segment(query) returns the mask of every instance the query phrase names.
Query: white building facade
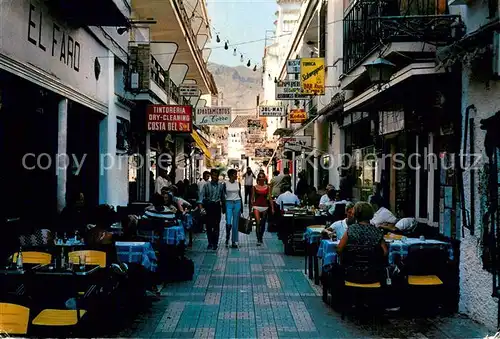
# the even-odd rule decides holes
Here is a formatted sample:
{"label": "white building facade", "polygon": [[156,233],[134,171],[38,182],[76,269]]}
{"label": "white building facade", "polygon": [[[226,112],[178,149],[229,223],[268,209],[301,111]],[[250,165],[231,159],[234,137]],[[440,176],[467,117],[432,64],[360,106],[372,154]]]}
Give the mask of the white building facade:
{"label": "white building facade", "polygon": [[[60,9],[56,3],[48,4],[42,1],[25,0],[14,2],[0,2],[0,108],[3,118],[0,124],[4,135],[2,147],[9,149],[9,158],[1,176],[8,188],[12,182],[21,182],[25,188],[12,190],[21,191],[24,196],[32,194],[30,189],[36,189],[39,208],[51,214],[64,208],[68,196],[81,191],[90,205],[105,203],[113,205],[126,205],[128,201],[128,161],[126,142],[116,136],[129,123],[131,106],[124,97],[123,70],[127,62],[128,36],[118,34],[117,27],[129,26],[130,6],[124,2],[104,1],[102,12],[93,17],[88,14],[92,12],[83,1],[76,1],[70,6]],[[34,202],[15,194],[14,200],[17,205],[31,206]],[[53,16],[53,12],[66,13],[73,18],[68,22],[65,15],[58,17]],[[14,145],[10,142],[14,139],[21,141]]]}

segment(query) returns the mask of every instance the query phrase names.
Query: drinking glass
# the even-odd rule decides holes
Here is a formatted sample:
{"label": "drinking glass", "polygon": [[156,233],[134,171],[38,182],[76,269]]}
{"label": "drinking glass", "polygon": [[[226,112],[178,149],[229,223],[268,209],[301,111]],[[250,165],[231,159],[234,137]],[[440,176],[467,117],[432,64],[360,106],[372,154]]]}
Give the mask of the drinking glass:
{"label": "drinking glass", "polygon": [[79,259],[80,261],[80,267],[81,269],[85,269],[86,261],[86,256],[87,255],[84,254],[80,255]]}

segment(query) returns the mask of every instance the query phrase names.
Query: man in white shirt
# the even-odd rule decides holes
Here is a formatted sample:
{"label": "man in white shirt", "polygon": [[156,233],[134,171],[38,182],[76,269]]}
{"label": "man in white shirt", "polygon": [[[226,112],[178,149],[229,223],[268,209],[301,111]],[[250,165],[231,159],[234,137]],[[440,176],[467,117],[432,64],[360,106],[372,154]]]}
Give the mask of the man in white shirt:
{"label": "man in white shirt", "polygon": [[247,171],[243,177],[244,181],[244,188],[245,202],[243,203],[247,204],[250,203],[249,205],[249,209],[252,210],[251,202],[252,200],[252,192],[255,176],[250,167],[249,168],[248,166]]}
{"label": "man in white shirt", "polygon": [[171,186],[172,184],[168,178],[168,177],[165,171],[164,170],[160,170],[157,178],[155,182],[155,193],[161,194],[161,190],[162,188]]}
{"label": "man in white shirt", "polygon": [[288,205],[295,204],[293,205],[297,205],[301,204],[299,199],[296,195],[291,192],[291,186],[285,186],[283,187],[282,188],[282,192],[279,196],[276,201],[276,203],[279,207],[281,209],[284,204]]}
{"label": "man in white shirt", "polygon": [[208,171],[204,171],[203,174],[202,181],[201,179],[198,183],[198,192],[201,192],[204,185],[208,182],[209,182],[210,176],[210,172]]}
{"label": "man in white shirt", "polygon": [[343,237],[347,230],[349,225],[353,224],[355,222],[354,215],[354,203],[348,202],[346,205],[346,218],[342,220],[337,221],[333,223],[327,228],[321,232],[325,235],[330,238],[335,238],[333,239],[339,240]]}
{"label": "man in white shirt", "polygon": [[328,193],[329,191],[334,189],[333,185],[329,184],[326,187],[326,192],[325,194],[321,196],[319,204],[319,208],[323,208],[326,207],[330,200],[330,198],[328,195]]}

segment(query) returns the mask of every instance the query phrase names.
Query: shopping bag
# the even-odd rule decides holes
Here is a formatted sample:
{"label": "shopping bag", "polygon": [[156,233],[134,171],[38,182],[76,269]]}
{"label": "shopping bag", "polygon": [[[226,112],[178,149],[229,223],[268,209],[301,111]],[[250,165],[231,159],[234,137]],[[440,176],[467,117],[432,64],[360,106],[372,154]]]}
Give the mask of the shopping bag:
{"label": "shopping bag", "polygon": [[251,233],[252,229],[252,225],[249,219],[244,218],[246,217],[240,216],[239,221],[238,227],[238,231],[247,235]]}

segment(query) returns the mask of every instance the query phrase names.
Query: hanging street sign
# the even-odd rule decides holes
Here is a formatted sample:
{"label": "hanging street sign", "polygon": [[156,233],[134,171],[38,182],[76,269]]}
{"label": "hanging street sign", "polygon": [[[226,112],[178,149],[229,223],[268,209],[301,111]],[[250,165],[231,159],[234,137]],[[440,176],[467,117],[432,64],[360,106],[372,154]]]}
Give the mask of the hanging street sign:
{"label": "hanging street sign", "polygon": [[300,83],[301,81],[301,93],[308,95],[325,95],[325,62],[324,58],[302,58],[301,60]]}
{"label": "hanging street sign", "polygon": [[198,125],[231,125],[231,107],[201,107],[196,109],[196,120],[195,124]]}
{"label": "hanging street sign", "polygon": [[274,153],[274,149],[270,148],[258,148],[256,149],[255,150],[255,157],[262,158],[268,158],[272,157]]}
{"label": "hanging street sign", "polygon": [[286,116],[285,108],[284,107],[276,106],[259,106],[259,116],[262,117],[279,117]]}
{"label": "hanging street sign", "polygon": [[301,81],[299,80],[285,80],[276,82],[275,100],[299,100],[310,99],[310,95],[302,94]]}
{"label": "hanging street sign", "polygon": [[301,64],[301,59],[295,59],[291,60],[287,60],[286,66],[287,72],[287,74],[300,74]]}
{"label": "hanging street sign", "polygon": [[192,133],[192,106],[168,105],[149,105],[147,109],[147,131],[165,132],[169,132]]}
{"label": "hanging street sign", "polygon": [[198,86],[195,84],[182,84],[179,86],[179,90],[180,96],[189,97],[198,97],[199,95]]}
{"label": "hanging street sign", "polygon": [[289,122],[292,123],[302,123],[307,120],[307,114],[304,109],[292,109],[289,114]]}
{"label": "hanging street sign", "polygon": [[303,146],[304,147],[312,147],[312,137],[310,136],[296,136],[292,137],[289,137],[283,138],[283,141],[285,146],[285,150],[289,150],[298,152],[302,151]]}

